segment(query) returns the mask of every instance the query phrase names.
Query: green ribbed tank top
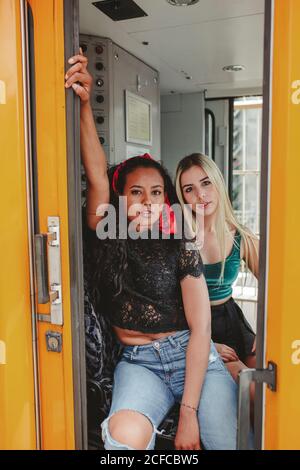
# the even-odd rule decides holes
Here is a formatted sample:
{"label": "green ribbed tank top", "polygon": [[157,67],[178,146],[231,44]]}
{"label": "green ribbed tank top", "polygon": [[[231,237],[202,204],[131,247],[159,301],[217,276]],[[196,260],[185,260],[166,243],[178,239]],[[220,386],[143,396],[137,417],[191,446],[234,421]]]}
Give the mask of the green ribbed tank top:
{"label": "green ribbed tank top", "polygon": [[231,296],[233,291],[232,286],[236,279],[237,279],[240,267],[240,250],[241,236],[239,232],[237,231],[234,237],[234,241],[232,250],[228,257],[225,259],[224,277],[221,283],[219,280],[221,269],[221,262],[210,264],[204,264],[204,272],[208,288],[209,293],[209,297],[211,301],[218,300]]}

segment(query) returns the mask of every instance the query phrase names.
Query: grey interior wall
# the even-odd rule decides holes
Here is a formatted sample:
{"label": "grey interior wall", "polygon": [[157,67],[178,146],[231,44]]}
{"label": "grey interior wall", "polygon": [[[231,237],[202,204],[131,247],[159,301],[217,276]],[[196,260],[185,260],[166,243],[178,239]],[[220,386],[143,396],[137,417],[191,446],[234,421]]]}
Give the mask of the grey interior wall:
{"label": "grey interior wall", "polygon": [[204,93],[198,93],[166,95],[161,97],[161,134],[162,156],[162,162],[167,168],[174,180],[177,165],[181,158],[193,152],[204,152],[205,146],[205,119],[204,115],[205,105]]}
{"label": "grey interior wall", "polygon": [[[158,72],[140,60],[117,45],[113,44],[112,49],[113,90],[114,134],[115,158],[116,163],[127,157],[145,153],[146,151],[151,154],[155,158],[160,160],[161,156],[160,116],[159,73]],[[125,115],[125,89],[146,99],[152,103],[152,145],[131,143],[126,142],[125,129],[126,124]]]}

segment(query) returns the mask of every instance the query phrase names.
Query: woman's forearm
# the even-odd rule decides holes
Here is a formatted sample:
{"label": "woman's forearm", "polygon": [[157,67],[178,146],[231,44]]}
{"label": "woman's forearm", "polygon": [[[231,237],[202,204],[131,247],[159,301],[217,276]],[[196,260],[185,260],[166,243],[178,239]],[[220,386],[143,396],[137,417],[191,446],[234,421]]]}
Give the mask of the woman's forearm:
{"label": "woman's forearm", "polygon": [[[68,63],[73,65],[67,71],[65,78],[66,80],[65,87],[69,89],[72,87],[76,95],[80,97],[80,125],[81,157],[87,179],[87,209],[86,213],[88,226],[94,231],[101,217],[97,216],[97,210],[100,205],[109,203],[109,184],[107,172],[107,164],[105,154],[99,141],[90,102],[93,79],[87,69],[88,62],[80,48],[80,53],[70,58]],[[80,83],[78,83],[78,72],[80,72]]]}
{"label": "woman's forearm", "polygon": [[[210,334],[206,333],[199,333],[196,331],[191,330],[190,337],[187,347],[186,356],[186,366],[184,390],[182,398],[182,403],[198,409],[203,384],[207,368],[210,349]],[[194,411],[185,406],[181,406],[179,413],[185,415]]]}
{"label": "woman's forearm", "polygon": [[96,230],[97,225],[101,218],[101,216],[96,215],[100,205],[107,204],[109,201],[109,184],[107,172],[107,163],[105,154],[99,141],[91,107],[89,102],[81,104],[80,123],[81,145],[81,155],[87,179],[87,209],[86,214],[88,226],[93,230]]}
{"label": "woman's forearm", "polygon": [[102,182],[107,179],[107,163],[104,151],[100,143],[95,124],[90,102],[81,104],[80,119],[80,128],[81,150],[82,161],[84,166],[89,186],[94,187],[101,187]]}

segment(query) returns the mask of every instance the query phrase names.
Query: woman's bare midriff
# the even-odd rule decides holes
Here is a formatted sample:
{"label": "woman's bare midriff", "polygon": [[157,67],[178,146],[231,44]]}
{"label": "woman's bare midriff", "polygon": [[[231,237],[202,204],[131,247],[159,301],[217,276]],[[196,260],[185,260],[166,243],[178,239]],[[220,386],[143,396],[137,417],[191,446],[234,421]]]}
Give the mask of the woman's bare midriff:
{"label": "woman's bare midriff", "polygon": [[175,331],[166,332],[153,334],[147,334],[138,331],[125,329],[115,326],[114,325],[114,330],[120,342],[126,345],[141,345],[149,343],[157,339],[162,338],[177,333],[177,330]]}
{"label": "woman's bare midriff", "polygon": [[225,303],[225,302],[231,298],[231,295],[227,297],[226,298],[213,301],[210,302],[210,305],[213,306],[221,305]]}

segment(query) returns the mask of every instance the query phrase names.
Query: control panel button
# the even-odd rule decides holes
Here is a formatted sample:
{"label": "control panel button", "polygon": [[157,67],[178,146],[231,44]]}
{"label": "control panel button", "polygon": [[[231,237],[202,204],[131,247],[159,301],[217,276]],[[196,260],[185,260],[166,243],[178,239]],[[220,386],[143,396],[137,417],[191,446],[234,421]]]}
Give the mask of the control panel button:
{"label": "control panel button", "polygon": [[100,78],[96,80],[96,85],[99,87],[103,87],[104,85],[104,80]]}
{"label": "control panel button", "polygon": [[95,52],[99,55],[101,55],[104,51],[104,50],[103,46],[99,45],[98,44],[95,48]]}
{"label": "control panel button", "polygon": [[101,62],[97,62],[95,65],[96,69],[100,71],[102,71],[104,68],[104,64]]}
{"label": "control panel button", "polygon": [[97,102],[101,104],[102,103],[104,102],[104,96],[102,95],[97,95],[96,100]]}
{"label": "control panel button", "polygon": [[97,116],[96,120],[98,124],[103,124],[105,119],[104,118],[103,116]]}

